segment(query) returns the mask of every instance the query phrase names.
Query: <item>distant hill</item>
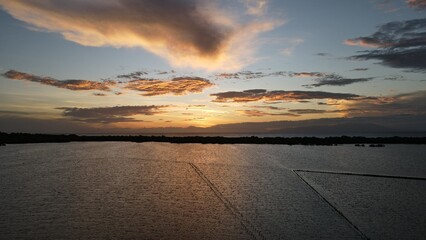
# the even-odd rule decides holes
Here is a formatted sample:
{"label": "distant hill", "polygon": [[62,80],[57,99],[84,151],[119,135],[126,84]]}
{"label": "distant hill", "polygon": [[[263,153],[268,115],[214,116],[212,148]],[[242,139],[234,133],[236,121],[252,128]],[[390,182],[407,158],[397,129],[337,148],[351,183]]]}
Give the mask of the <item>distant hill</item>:
{"label": "distant hill", "polygon": [[88,125],[83,125],[72,121],[38,120],[22,118],[0,118],[0,131],[7,132],[47,133],[56,134],[64,134],[63,128],[68,130],[65,134],[73,134],[106,135],[110,134],[117,135],[129,134],[134,135],[142,134],[145,135],[200,135],[204,134],[215,135],[238,134],[246,135],[269,134],[325,135],[372,135],[377,134],[405,136],[426,136],[426,115],[392,115],[394,116],[370,117],[338,118],[326,118],[305,120],[285,121],[259,122],[248,122],[228,124],[221,124],[205,128],[199,127],[187,127],[183,128],[177,127],[127,129],[119,128],[93,128]]}
{"label": "distant hill", "polygon": [[343,135],[364,134],[375,134],[392,133],[399,132],[395,129],[391,128],[372,123],[339,123],[341,124],[321,125],[308,126],[289,128],[284,128],[273,132],[275,133],[290,134],[334,134],[332,135],[339,134]]}

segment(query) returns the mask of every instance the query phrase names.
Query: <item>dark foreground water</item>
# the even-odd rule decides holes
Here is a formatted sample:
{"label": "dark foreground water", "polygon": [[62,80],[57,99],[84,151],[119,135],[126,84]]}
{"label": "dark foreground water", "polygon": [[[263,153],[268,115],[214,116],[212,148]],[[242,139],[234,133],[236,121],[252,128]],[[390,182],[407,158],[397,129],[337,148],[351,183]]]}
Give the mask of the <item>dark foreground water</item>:
{"label": "dark foreground water", "polygon": [[334,146],[222,145],[150,143],[93,143],[82,143],[9,145],[0,149],[0,239],[274,239],[426,239],[426,149],[425,145],[389,145],[384,148],[361,148],[350,145]]}

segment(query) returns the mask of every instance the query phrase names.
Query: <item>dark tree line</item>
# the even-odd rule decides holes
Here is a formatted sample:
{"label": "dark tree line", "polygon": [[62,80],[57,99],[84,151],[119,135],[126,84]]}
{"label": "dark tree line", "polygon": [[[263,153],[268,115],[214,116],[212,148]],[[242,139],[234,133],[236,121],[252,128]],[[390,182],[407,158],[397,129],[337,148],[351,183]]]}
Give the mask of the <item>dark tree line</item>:
{"label": "dark tree line", "polygon": [[73,134],[69,135],[38,134],[18,133],[4,133],[0,132],[0,144],[44,143],[79,142],[91,142],[95,141],[100,142],[110,141],[125,142],[158,142],[181,143],[194,143],[217,144],[273,144],[296,145],[325,145],[348,144],[426,144],[426,137],[351,137],[347,136],[318,138],[320,137],[258,137],[254,136],[250,137],[243,137],[199,136],[176,137],[162,136],[107,136],[82,136]]}

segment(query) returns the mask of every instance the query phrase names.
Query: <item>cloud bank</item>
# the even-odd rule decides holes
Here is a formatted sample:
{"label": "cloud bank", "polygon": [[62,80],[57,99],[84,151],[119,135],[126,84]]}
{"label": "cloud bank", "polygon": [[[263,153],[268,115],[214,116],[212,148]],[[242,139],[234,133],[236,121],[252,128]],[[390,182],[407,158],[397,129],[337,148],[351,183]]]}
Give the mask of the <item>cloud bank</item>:
{"label": "cloud bank", "polygon": [[178,77],[168,81],[166,80],[145,79],[133,80],[128,83],[125,88],[137,91],[143,92],[142,95],[145,96],[153,96],[169,94],[178,95],[183,95],[189,93],[197,93],[201,92],[205,89],[215,85],[206,79],[198,77]]}
{"label": "cloud bank", "polygon": [[[214,86],[212,82],[206,79],[198,77],[177,77],[170,80],[146,79],[139,79],[138,77],[146,74],[143,72],[138,72],[116,76],[120,78],[129,80],[128,82],[124,81],[105,80],[101,82],[85,80],[59,80],[48,77],[43,77],[13,70],[11,70],[1,75],[7,78],[14,80],[21,80],[39,83],[42,84],[75,91],[82,90],[95,90],[109,92],[111,91],[111,87],[122,88],[128,89],[141,92],[143,96],[153,96],[169,94],[176,95],[183,95],[191,93],[200,93],[205,89]],[[93,93],[94,96],[107,96],[103,93]],[[121,92],[113,92],[117,95],[121,95]]]}
{"label": "cloud bank", "polygon": [[[343,109],[349,109],[347,114],[349,117],[366,116],[373,116],[400,115],[422,115],[426,114],[426,91],[417,91],[419,92],[414,92],[372,99],[365,99],[357,101],[345,101],[343,104]],[[356,109],[356,111],[350,111],[350,109]]]}
{"label": "cloud bank", "polygon": [[234,91],[224,92],[212,94],[209,96],[217,97],[212,101],[217,102],[252,102],[256,101],[273,102],[291,102],[303,100],[316,99],[336,99],[343,100],[356,99],[362,97],[356,94],[344,93],[338,93],[315,91],[286,91],[280,90],[272,91],[268,91],[264,89],[251,89],[253,90],[238,91]]}
{"label": "cloud bank", "polygon": [[[268,31],[280,25],[282,21],[273,21],[249,20],[244,23],[237,20],[238,15],[220,8],[211,2],[200,0],[163,0],[159,1],[145,0],[120,0],[100,1],[36,0],[29,1],[23,0],[0,0],[0,5],[15,18],[41,30],[59,33],[67,40],[86,46],[99,47],[103,46],[122,47],[141,47],[168,60],[174,66],[200,68],[211,70],[236,70],[253,61],[253,41],[261,32]],[[248,11],[257,17],[261,15],[266,6],[266,1],[247,1]]]}
{"label": "cloud bank", "polygon": [[105,81],[101,82],[86,80],[58,80],[53,78],[47,77],[43,77],[30,74],[13,70],[11,70],[3,74],[4,77],[14,80],[22,80],[39,83],[41,84],[48,85],[56,87],[61,88],[78,91],[81,90],[90,90],[107,91],[111,91],[110,87],[116,85],[116,81]]}
{"label": "cloud bank", "polygon": [[373,80],[375,78],[346,78],[336,74],[326,74],[321,77],[316,79],[316,83],[306,85],[302,85],[309,88],[313,87],[330,86],[342,86],[352,84],[354,83],[365,82]]}
{"label": "cloud bank", "polygon": [[154,115],[164,113],[164,109],[169,106],[159,106],[150,105],[146,106],[122,106],[108,107],[86,108],[70,108],[68,107],[56,108],[63,111],[62,115],[70,118],[75,121],[90,123],[100,123],[104,124],[108,123],[125,122],[140,122],[143,120],[138,120],[129,116],[142,115]]}
{"label": "cloud bank", "polygon": [[362,54],[353,56],[349,59],[360,60],[369,60],[371,59],[380,60],[383,65],[396,68],[408,68],[414,70],[426,71],[426,67],[426,45],[426,18],[403,21],[390,22],[379,27],[375,33],[366,37],[358,37],[353,39],[349,39],[344,42],[348,45],[367,47],[376,49],[367,51]]}

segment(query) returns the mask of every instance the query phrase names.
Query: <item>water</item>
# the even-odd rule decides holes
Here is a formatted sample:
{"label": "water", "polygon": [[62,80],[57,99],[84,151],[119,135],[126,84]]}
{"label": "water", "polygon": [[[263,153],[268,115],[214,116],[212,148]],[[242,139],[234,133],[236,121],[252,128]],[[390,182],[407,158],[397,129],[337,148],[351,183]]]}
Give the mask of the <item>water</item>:
{"label": "water", "polygon": [[[361,148],[350,145],[332,146],[241,145],[143,143],[101,142],[78,143],[9,145],[0,148],[0,239],[74,239],[78,238],[103,239],[107,238],[130,239],[347,239],[361,239],[365,236],[374,239],[423,239],[426,234],[425,214],[426,182],[426,148],[422,145],[389,145],[384,148]],[[328,174],[323,171],[407,177],[414,177],[418,179],[375,177],[360,175]],[[293,170],[312,170],[317,172],[299,172]]]}

